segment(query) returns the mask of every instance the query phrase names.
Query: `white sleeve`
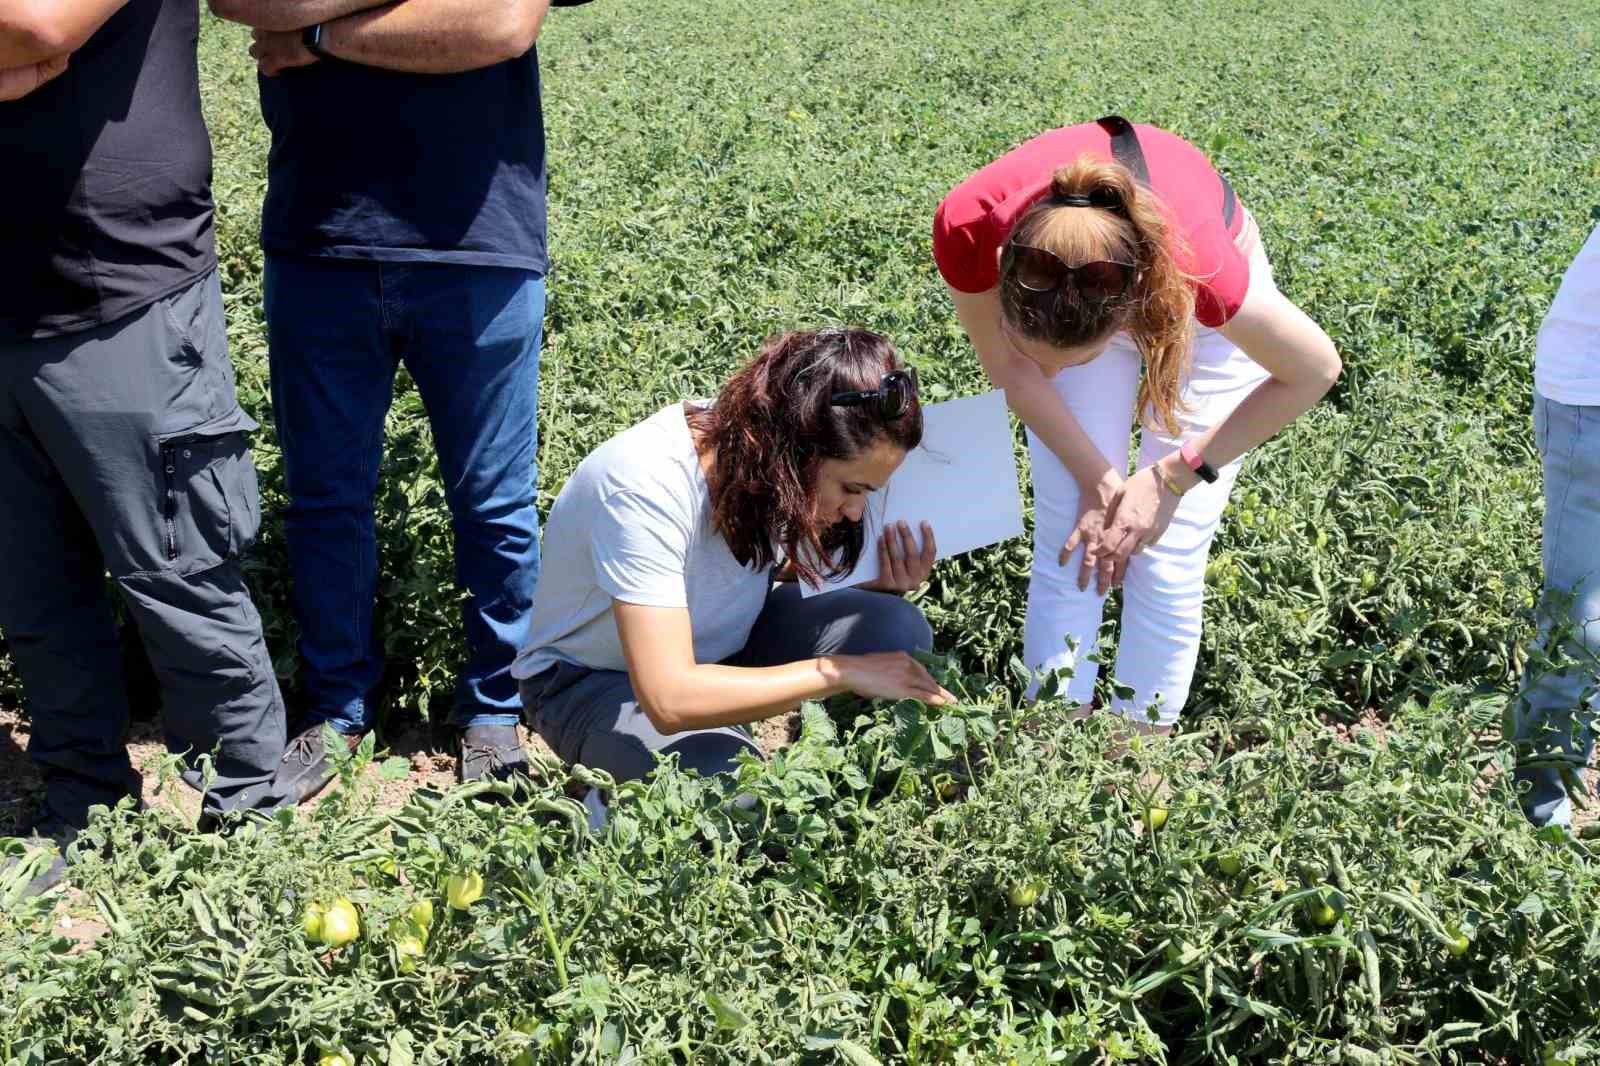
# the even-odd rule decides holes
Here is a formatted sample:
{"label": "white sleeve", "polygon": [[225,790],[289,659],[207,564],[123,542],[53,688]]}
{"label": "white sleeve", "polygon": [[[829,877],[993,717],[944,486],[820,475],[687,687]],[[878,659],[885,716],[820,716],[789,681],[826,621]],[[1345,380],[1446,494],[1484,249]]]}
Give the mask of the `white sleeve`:
{"label": "white sleeve", "polygon": [[612,493],[601,501],[591,535],[590,549],[597,584],[615,600],[636,605],[687,608],[685,573],[691,541],[687,517],[677,512],[673,501],[659,501],[637,492],[625,490]]}

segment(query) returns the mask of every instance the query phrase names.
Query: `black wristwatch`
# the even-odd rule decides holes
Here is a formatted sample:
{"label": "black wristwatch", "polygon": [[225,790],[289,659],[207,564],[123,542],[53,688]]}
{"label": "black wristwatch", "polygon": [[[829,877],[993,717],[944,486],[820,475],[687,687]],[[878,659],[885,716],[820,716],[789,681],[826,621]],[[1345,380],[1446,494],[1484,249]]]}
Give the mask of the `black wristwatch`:
{"label": "black wristwatch", "polygon": [[330,59],[335,58],[322,48],[322,41],[323,23],[318,23],[307,27],[302,30],[301,39],[303,45],[307,50],[320,59]]}
{"label": "black wristwatch", "polygon": [[1179,449],[1181,458],[1200,479],[1207,483],[1215,483],[1218,479],[1218,473],[1201,455],[1190,442],[1184,441]]}

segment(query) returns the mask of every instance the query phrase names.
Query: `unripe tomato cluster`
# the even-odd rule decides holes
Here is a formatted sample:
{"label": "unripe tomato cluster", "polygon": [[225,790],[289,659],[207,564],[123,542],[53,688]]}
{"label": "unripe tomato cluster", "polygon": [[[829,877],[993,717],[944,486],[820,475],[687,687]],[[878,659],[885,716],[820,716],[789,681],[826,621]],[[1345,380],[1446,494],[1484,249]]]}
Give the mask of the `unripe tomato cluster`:
{"label": "unripe tomato cluster", "polygon": [[317,941],[330,948],[337,949],[356,939],[360,932],[359,915],[353,903],[347,897],[339,896],[331,903],[326,905],[315,901],[307,904],[302,916],[302,927],[308,938]]}

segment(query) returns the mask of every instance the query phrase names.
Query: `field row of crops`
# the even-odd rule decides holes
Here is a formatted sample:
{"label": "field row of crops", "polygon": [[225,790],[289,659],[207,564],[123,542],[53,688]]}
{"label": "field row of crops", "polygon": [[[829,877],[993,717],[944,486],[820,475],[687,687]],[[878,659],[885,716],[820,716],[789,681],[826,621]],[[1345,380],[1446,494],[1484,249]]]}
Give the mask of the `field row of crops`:
{"label": "field row of crops", "polygon": [[[1600,873],[1590,841],[1530,828],[1517,810],[1500,723],[1526,658],[1539,577],[1540,476],[1528,422],[1533,335],[1561,273],[1600,212],[1600,11],[1590,4],[1184,0],[1111,4],[604,1],[552,13],[541,42],[550,153],[553,266],[541,381],[541,506],[593,446],[673,399],[709,394],[767,333],[847,321],[891,335],[936,401],[987,387],[934,270],[928,239],[933,206],[970,170],[1043,128],[1115,112],[1178,131],[1208,151],[1260,223],[1280,287],[1329,331],[1347,366],[1333,396],[1250,459],[1213,551],[1196,693],[1174,741],[1122,743],[1103,722],[1069,723],[1055,699],[1019,708],[1015,672],[1030,555],[1022,539],[942,564],[918,599],[936,628],[939,671],[962,705],[807,706],[797,743],[734,778],[704,781],[670,771],[614,791],[609,826],[595,832],[570,795],[606,780],[554,764],[502,796],[421,790],[396,809],[378,803],[359,751],[323,806],[221,836],[194,833],[172,809],[120,812],[96,824],[64,901],[20,901],[20,873],[0,883],[0,1063],[619,1063],[1580,1062],[1600,1058]],[[257,227],[266,159],[246,32],[209,19],[201,43],[231,340],[244,404],[256,418],[265,522],[250,574],[287,691],[296,693],[280,473],[268,399]],[[449,520],[419,399],[401,374],[380,491],[381,629],[391,668],[387,731],[447,703],[461,651]],[[21,696],[0,663],[0,699]]]}

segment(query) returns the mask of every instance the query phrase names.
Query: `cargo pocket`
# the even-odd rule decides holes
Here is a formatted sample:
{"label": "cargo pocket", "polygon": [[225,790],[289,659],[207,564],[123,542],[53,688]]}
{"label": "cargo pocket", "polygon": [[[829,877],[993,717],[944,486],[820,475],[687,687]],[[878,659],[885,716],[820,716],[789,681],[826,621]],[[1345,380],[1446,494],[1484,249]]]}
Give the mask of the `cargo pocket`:
{"label": "cargo pocket", "polygon": [[210,568],[246,550],[254,541],[259,529],[259,502],[257,481],[248,435],[259,425],[237,406],[231,413],[191,428],[157,435],[162,552],[169,567],[187,573]]}

